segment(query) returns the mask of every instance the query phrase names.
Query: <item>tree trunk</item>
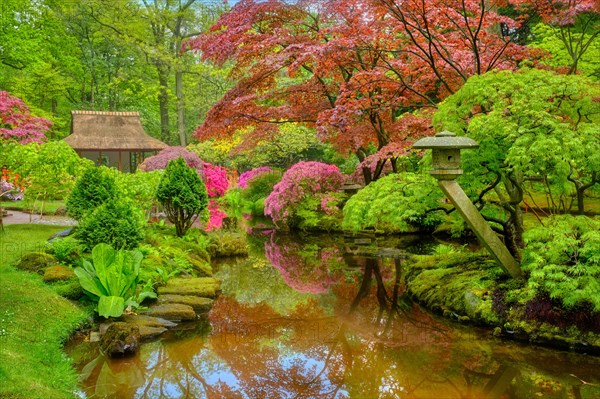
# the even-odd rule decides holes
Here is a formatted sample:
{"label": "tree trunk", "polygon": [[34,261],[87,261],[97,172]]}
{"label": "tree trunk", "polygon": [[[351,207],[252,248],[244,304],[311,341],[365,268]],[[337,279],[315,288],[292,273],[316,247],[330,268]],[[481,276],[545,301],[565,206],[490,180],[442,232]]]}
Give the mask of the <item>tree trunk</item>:
{"label": "tree trunk", "polygon": [[186,147],[185,121],[185,106],[183,84],[183,71],[177,71],[175,75],[176,85],[177,109],[177,126],[180,144],[182,147]]}
{"label": "tree trunk", "polygon": [[157,69],[160,87],[158,96],[160,113],[161,135],[161,140],[169,145],[170,140],[169,123],[169,105],[168,82],[168,68],[157,61],[155,64]]}

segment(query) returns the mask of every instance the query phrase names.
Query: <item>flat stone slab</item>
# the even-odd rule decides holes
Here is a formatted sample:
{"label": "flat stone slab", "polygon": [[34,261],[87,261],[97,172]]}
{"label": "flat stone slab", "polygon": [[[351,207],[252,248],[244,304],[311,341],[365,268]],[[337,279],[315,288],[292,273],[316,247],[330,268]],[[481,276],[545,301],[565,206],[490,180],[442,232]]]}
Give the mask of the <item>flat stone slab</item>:
{"label": "flat stone slab", "polygon": [[162,294],[163,295],[199,296],[197,297],[215,298],[220,291],[220,281],[211,277],[201,277],[197,278],[172,278],[168,281],[167,286],[159,287],[158,290],[159,299]]}
{"label": "flat stone slab", "polygon": [[158,300],[158,304],[166,304],[175,303],[187,305],[192,307],[196,313],[204,313],[210,311],[214,302],[213,299],[203,297],[188,295],[175,295],[167,294],[159,296]]}
{"label": "flat stone slab", "polygon": [[182,304],[163,304],[161,305],[154,306],[147,310],[143,311],[143,314],[149,316],[162,318],[167,320],[176,321],[188,321],[196,319],[196,314],[194,310],[191,306]]}
{"label": "flat stone slab", "polygon": [[140,340],[143,341],[147,341],[155,338],[159,336],[168,330],[167,328],[161,327],[139,326]]}
{"label": "flat stone slab", "polygon": [[137,325],[141,327],[152,327],[163,328],[167,329],[175,327],[177,324],[171,321],[159,317],[155,317],[144,315],[125,315],[122,320],[128,323]]}

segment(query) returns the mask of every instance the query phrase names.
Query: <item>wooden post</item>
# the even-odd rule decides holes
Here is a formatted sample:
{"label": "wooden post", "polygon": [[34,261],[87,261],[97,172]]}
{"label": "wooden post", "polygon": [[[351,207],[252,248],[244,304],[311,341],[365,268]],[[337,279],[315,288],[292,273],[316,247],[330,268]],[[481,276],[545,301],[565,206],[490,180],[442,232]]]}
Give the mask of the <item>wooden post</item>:
{"label": "wooden post", "polygon": [[122,157],[122,152],[120,149],[118,152],[118,170],[121,172],[123,172]]}

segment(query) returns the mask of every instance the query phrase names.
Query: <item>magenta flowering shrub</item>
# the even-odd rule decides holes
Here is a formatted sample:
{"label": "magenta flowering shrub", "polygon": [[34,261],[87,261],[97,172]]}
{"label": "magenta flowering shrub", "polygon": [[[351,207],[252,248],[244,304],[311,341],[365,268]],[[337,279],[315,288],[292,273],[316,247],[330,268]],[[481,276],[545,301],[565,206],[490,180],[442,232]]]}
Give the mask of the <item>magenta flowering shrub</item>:
{"label": "magenta flowering shrub", "polygon": [[165,169],[169,161],[182,157],[187,165],[195,169],[202,178],[204,178],[203,167],[203,162],[196,153],[189,151],[182,147],[178,146],[174,146],[172,147],[168,147],[162,150],[156,155],[146,158],[139,166],[139,170],[146,171],[161,170]]}
{"label": "magenta flowering shrub", "polygon": [[294,216],[295,209],[305,198],[320,194],[339,190],[343,183],[344,179],[337,166],[312,161],[310,162],[299,162],[286,171],[282,179],[274,188],[272,192],[265,201],[265,215],[270,216],[275,223],[282,221],[286,222]]}
{"label": "magenta flowering shrub", "polygon": [[45,118],[32,116],[28,107],[21,99],[12,95],[5,91],[0,91],[0,141],[7,141],[16,142],[20,144],[26,144],[34,142],[40,143],[46,140],[45,132],[50,128],[52,122]]}
{"label": "magenta flowering shrub", "polygon": [[316,294],[320,294],[325,292],[342,278],[343,274],[339,271],[343,269],[335,267],[343,262],[343,257],[338,248],[323,248],[315,250],[308,250],[296,243],[282,244],[277,243],[273,238],[265,243],[265,254],[270,263],[278,269],[287,285],[299,292]]}
{"label": "magenta flowering shrub", "polygon": [[250,181],[261,174],[274,172],[270,167],[260,167],[244,172],[239,176],[238,185],[239,188],[243,189],[247,188]]}
{"label": "magenta flowering shrub", "polygon": [[205,182],[207,190],[209,197],[223,196],[227,190],[229,186],[226,169],[222,167],[205,162],[204,161],[203,165],[205,177]]}
{"label": "magenta flowering shrub", "polygon": [[209,220],[205,227],[205,231],[210,231],[221,228],[223,224],[223,219],[228,215],[218,207],[219,205],[216,200],[210,200],[208,206],[209,216]]}

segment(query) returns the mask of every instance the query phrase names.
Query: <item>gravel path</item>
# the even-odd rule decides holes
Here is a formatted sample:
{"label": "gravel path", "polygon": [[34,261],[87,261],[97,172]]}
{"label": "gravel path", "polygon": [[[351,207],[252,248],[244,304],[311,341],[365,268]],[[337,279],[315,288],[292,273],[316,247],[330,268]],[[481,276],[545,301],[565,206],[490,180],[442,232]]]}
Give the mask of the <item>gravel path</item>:
{"label": "gravel path", "polygon": [[3,218],[3,225],[16,224],[44,224],[48,225],[71,226],[78,224],[74,219],[64,216],[45,215],[41,218],[39,214],[30,214],[18,211],[8,210],[8,215]]}

